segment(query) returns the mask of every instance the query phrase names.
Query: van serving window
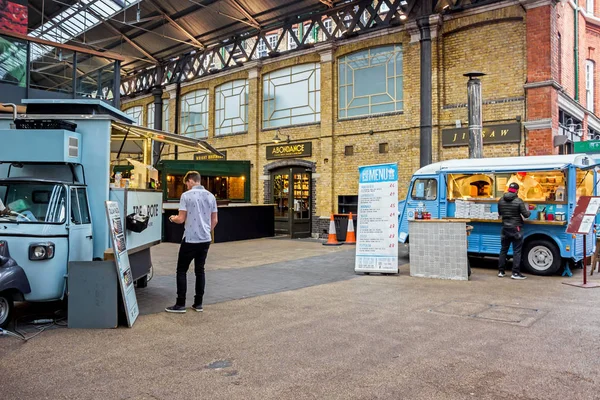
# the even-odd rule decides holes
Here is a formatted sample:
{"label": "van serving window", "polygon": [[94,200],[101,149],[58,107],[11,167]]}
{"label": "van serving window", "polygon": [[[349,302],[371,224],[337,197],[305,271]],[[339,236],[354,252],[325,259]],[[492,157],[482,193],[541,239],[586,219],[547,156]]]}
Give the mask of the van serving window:
{"label": "van serving window", "polygon": [[412,200],[425,200],[432,201],[437,199],[437,179],[416,179],[413,185],[413,189],[411,194]]}

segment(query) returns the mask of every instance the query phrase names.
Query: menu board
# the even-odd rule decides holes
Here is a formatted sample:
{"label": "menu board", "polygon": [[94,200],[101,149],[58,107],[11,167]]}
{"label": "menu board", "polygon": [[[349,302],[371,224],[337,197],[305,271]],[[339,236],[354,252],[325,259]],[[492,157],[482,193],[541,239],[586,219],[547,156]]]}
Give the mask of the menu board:
{"label": "menu board", "polygon": [[356,272],[398,273],[397,233],[398,215],[397,205],[398,201],[398,171],[397,164],[393,163],[359,167],[359,191],[357,225],[357,237],[355,267]]}
{"label": "menu board", "polygon": [[120,210],[117,202],[111,201],[105,201],[109,228],[117,271],[118,278],[121,290],[128,326],[131,327],[134,323],[139,314],[139,312],[132,274],[129,262]]}
{"label": "menu board", "polygon": [[585,196],[581,196],[577,202],[575,209],[572,215],[568,226],[566,232],[573,234],[589,234],[595,222],[595,219],[600,207],[600,197]]}

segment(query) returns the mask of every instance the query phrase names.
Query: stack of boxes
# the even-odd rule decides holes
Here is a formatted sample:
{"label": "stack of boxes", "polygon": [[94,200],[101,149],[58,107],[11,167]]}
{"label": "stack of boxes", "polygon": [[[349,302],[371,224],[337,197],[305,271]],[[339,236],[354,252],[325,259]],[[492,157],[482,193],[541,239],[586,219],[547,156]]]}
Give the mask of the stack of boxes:
{"label": "stack of boxes", "polygon": [[479,203],[471,202],[473,201],[456,200],[455,205],[456,205],[455,218],[477,219],[488,220],[498,220],[499,218],[498,212],[491,212],[491,204]]}

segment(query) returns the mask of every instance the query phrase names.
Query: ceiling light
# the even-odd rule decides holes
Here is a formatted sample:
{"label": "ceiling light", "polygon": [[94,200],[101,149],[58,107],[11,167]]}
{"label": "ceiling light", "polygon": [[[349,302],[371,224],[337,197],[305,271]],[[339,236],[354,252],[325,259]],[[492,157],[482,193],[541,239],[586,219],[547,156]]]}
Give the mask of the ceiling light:
{"label": "ceiling light", "polygon": [[399,15],[400,20],[406,20],[407,18],[408,17],[404,14],[400,14],[400,17]]}

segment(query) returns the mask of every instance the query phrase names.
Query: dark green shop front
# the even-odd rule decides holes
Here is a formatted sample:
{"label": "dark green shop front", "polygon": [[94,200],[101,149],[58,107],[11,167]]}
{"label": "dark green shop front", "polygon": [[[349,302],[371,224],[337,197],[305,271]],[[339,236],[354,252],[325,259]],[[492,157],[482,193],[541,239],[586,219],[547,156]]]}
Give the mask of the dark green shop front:
{"label": "dark green shop front", "polygon": [[180,195],[185,191],[184,176],[189,171],[198,171],[201,176],[201,184],[208,190],[215,195],[219,208],[219,221],[214,233],[214,243],[238,240],[254,239],[274,236],[274,209],[272,205],[251,205],[250,177],[251,165],[249,161],[201,160],[163,160],[158,163],[157,168],[159,172],[164,201],[163,206],[164,213],[163,224],[163,241],[168,242],[180,243],[183,235],[183,226],[169,222],[169,216],[178,214]]}

